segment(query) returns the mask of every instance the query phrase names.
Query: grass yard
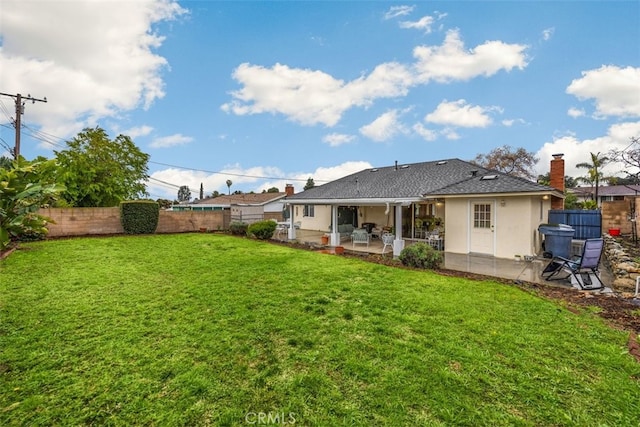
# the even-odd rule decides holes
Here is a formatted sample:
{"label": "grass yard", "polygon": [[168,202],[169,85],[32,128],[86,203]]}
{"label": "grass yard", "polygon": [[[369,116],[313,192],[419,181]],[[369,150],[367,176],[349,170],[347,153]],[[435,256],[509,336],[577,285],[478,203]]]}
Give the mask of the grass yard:
{"label": "grass yard", "polygon": [[627,334],[610,328],[589,311],[577,315],[554,303],[517,289],[489,281],[479,282],[400,269],[223,235],[187,234],[57,240],[27,244],[0,263],[0,425],[155,425],[159,426],[291,424],[308,426],[571,425],[637,426],[640,419],[640,366],[626,351]]}

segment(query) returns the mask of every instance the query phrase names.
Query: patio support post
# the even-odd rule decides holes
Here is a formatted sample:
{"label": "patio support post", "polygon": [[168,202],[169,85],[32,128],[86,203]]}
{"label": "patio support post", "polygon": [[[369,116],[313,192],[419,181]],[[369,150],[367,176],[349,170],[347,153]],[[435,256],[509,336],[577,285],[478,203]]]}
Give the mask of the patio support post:
{"label": "patio support post", "polygon": [[402,205],[398,203],[395,207],[395,223],[394,227],[395,233],[395,238],[393,246],[393,254],[394,258],[399,256],[401,251],[404,249],[404,241],[402,238]]}
{"label": "patio support post", "polygon": [[338,205],[331,205],[331,215],[332,231],[330,235],[330,242],[331,246],[340,246],[340,234],[338,228]]}
{"label": "patio support post", "polygon": [[294,224],[294,207],[292,204],[288,206],[290,212],[289,217],[288,238],[290,240],[295,240],[296,238],[296,232]]}

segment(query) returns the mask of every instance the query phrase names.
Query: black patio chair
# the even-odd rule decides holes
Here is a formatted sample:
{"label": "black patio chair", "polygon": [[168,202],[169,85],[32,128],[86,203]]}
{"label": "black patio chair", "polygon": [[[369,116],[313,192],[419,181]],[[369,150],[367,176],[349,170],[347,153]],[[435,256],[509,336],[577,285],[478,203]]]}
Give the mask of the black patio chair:
{"label": "black patio chair", "polygon": [[560,280],[573,279],[581,289],[590,290],[604,289],[604,285],[599,276],[599,265],[604,243],[602,238],[586,239],[583,247],[583,251],[581,256],[570,259],[558,256],[554,257],[541,273],[542,277],[549,281],[554,280]]}

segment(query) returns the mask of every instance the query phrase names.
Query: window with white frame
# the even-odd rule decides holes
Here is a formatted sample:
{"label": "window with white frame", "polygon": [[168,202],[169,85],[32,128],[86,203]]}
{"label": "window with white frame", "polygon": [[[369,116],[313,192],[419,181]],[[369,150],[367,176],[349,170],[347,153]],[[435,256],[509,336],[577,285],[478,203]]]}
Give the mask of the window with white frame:
{"label": "window with white frame", "polygon": [[304,205],[303,212],[303,216],[306,217],[313,217],[315,216],[314,211],[314,205]]}

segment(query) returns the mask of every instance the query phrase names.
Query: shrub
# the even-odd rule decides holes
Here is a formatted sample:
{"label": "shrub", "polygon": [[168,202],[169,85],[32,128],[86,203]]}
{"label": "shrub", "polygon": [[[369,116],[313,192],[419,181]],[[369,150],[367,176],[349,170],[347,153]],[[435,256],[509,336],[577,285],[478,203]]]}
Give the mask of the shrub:
{"label": "shrub", "polygon": [[229,227],[229,231],[230,231],[232,235],[239,235],[243,236],[247,235],[248,224],[238,221],[234,221],[230,223]]}
{"label": "shrub", "polygon": [[136,200],[134,201],[124,201],[120,203],[121,223],[126,234],[150,234],[154,233],[157,227],[159,218],[159,203],[147,200]]}
{"label": "shrub", "polygon": [[399,258],[403,265],[417,268],[428,269],[436,269],[440,267],[442,263],[442,254],[426,243],[417,243],[403,249],[400,254]]}
{"label": "shrub", "polygon": [[56,184],[45,178],[46,173],[54,168],[55,161],[43,161],[29,162],[21,158],[5,167],[0,167],[0,250],[5,248],[15,240],[41,238],[48,232],[46,226],[51,220],[36,213],[39,207],[44,206],[53,201],[59,192],[64,190],[63,186]]}
{"label": "shrub", "polygon": [[248,227],[248,234],[252,235],[261,240],[267,240],[273,237],[276,227],[276,222],[269,220],[262,220],[264,221],[259,221],[252,224]]}

